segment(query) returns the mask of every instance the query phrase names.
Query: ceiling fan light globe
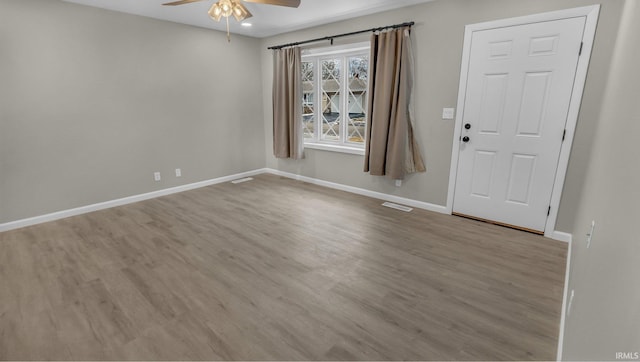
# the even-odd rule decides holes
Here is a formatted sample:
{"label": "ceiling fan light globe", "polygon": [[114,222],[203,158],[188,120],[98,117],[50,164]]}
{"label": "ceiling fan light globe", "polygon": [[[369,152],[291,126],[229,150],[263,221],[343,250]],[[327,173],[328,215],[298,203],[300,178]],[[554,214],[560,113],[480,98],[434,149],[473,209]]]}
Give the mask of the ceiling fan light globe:
{"label": "ceiling fan light globe", "polygon": [[211,18],[216,21],[220,21],[220,20],[223,15],[222,9],[217,2],[209,9],[208,13]]}
{"label": "ceiling fan light globe", "polygon": [[232,1],[230,0],[220,0],[218,3],[219,7],[220,7],[222,12],[222,16],[227,17],[228,17],[232,14],[234,5]]}
{"label": "ceiling fan light globe", "polygon": [[233,9],[233,16],[234,16],[236,20],[240,22],[246,18],[247,18],[248,12],[246,8],[242,5],[239,3],[235,3]]}

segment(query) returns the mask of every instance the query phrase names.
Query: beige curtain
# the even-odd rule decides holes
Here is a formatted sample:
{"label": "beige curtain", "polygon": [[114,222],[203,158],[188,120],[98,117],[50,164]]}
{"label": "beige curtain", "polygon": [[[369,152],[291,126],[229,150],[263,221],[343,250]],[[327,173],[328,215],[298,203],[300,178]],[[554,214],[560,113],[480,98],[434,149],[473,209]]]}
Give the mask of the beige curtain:
{"label": "beige curtain", "polygon": [[374,175],[381,176],[385,175],[392,179],[403,179],[406,174],[426,171],[413,131],[412,102],[413,76],[413,58],[409,28],[402,28],[373,35],[371,41],[371,59],[370,59],[372,79],[369,86],[368,115],[368,134],[366,148],[364,171]]}
{"label": "beige curtain", "polygon": [[275,157],[282,158],[301,159],[303,155],[302,106],[301,54],[299,46],[294,48],[278,49],[274,50],[273,91],[273,147]]}

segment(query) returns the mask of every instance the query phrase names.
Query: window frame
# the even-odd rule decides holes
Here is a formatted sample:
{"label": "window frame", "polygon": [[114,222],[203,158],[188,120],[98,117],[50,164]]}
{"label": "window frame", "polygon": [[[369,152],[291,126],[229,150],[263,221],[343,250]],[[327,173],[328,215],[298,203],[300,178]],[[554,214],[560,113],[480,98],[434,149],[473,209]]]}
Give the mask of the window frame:
{"label": "window frame", "polygon": [[[366,56],[370,63],[370,42],[362,42],[344,45],[302,50],[302,62],[313,62],[314,92],[313,101],[314,121],[313,138],[304,138],[304,147],[306,148],[361,155],[365,154],[367,131],[366,125],[369,116],[366,109],[363,109],[365,116],[365,127],[364,142],[360,144],[348,141],[349,113],[349,102],[350,98],[349,87],[349,58],[357,56]],[[322,61],[328,59],[341,59],[340,88],[340,103],[341,115],[339,141],[332,141],[322,140],[322,128],[323,124],[322,107]],[[368,66],[367,85],[370,80],[371,74],[371,66],[369,62]],[[301,128],[304,126],[301,119]],[[363,98],[363,103],[367,102]]]}

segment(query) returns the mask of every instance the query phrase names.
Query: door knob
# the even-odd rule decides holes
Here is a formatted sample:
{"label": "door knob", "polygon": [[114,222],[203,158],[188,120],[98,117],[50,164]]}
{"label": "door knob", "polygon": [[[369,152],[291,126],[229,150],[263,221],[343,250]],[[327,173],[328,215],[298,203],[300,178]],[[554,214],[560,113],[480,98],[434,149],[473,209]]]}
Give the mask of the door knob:
{"label": "door knob", "polygon": [[466,143],[470,141],[470,138],[468,136],[464,136],[462,139],[463,142]]}
{"label": "door knob", "polygon": [[468,130],[471,128],[471,124],[468,123],[464,125],[464,128]]}

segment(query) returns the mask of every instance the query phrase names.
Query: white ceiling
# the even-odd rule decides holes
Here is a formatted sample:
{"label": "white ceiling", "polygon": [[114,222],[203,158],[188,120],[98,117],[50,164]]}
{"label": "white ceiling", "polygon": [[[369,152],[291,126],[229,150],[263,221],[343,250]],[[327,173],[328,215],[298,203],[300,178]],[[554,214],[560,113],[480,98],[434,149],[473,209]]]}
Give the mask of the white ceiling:
{"label": "white ceiling", "polygon": [[[301,29],[329,23],[416,4],[428,2],[433,0],[302,0],[299,9],[251,3],[243,3],[254,16],[245,22],[252,23],[253,27],[243,27],[231,17],[230,26],[232,33],[261,38]],[[199,2],[177,6],[162,6],[161,4],[173,0],[63,0],[70,2],[169,21],[224,31],[226,30],[226,24],[223,20],[219,23],[209,18],[207,12],[209,8],[216,0],[204,0]]]}

